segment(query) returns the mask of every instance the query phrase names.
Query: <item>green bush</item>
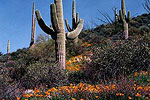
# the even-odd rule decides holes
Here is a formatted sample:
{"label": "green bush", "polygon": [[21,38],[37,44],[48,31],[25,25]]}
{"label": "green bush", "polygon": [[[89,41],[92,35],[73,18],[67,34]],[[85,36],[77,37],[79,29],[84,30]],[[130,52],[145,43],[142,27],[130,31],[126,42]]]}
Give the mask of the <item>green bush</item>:
{"label": "green bush", "polygon": [[89,78],[88,74],[87,76],[86,73],[82,71],[77,71],[79,72],[73,72],[69,73],[68,81],[71,83],[77,84],[81,82],[84,83],[84,82],[89,83],[91,82],[87,80],[90,80],[87,78]]}
{"label": "green bush", "polygon": [[129,35],[132,36],[138,35],[141,34],[141,31],[139,30],[140,29],[132,26],[130,26],[129,31]]}
{"label": "green bush", "polygon": [[88,73],[89,77],[91,77],[92,80],[97,81],[101,80],[102,79],[108,79],[116,77],[123,74],[124,75],[128,75],[135,71],[143,69],[144,70],[145,70],[149,69],[150,59],[150,34],[145,34],[145,35],[141,37],[137,37],[136,39],[130,40],[125,40],[114,42],[114,44],[110,46],[110,45],[103,47],[104,46],[97,47],[93,47],[93,51],[94,53],[91,59],[93,59],[92,60],[91,64],[87,65],[86,73]]}
{"label": "green bush", "polygon": [[6,89],[5,91],[5,87],[7,86],[7,84],[4,79],[2,75],[0,75],[0,97],[2,97],[5,93]]}
{"label": "green bush", "polygon": [[66,83],[67,83],[67,75],[65,71],[64,70],[60,70],[59,66],[53,62],[46,63],[44,62],[37,62],[37,63],[29,65],[26,70],[26,74],[22,77],[21,82],[23,86],[24,87],[28,88],[32,88],[36,86],[43,85],[48,85],[49,87],[53,87],[63,85]]}
{"label": "green bush", "polygon": [[142,34],[147,33],[149,33],[150,32],[150,28],[147,26],[140,26],[139,29],[140,30]]}

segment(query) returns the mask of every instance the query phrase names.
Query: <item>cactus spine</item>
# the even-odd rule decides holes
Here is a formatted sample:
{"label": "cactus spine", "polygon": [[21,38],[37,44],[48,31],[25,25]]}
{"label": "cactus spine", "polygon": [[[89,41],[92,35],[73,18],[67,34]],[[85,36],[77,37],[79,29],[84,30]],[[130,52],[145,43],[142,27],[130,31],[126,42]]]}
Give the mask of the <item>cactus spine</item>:
{"label": "cactus spine", "polygon": [[[65,23],[68,31],[70,32],[76,29],[78,24],[79,24],[79,13],[76,13],[76,11],[75,0],[73,0],[72,7],[72,29],[69,25],[67,19],[65,19]],[[74,37],[68,37],[68,39],[73,40],[73,41],[76,47],[78,43],[78,35],[79,35],[78,33],[77,37],[73,38]]]}
{"label": "cactus spine", "polygon": [[81,32],[83,25],[83,20],[81,20],[79,21],[80,25],[79,23],[77,27],[74,31],[72,31],[67,34],[66,35],[64,24],[63,15],[63,11],[62,0],[54,0],[54,4],[53,2],[50,6],[51,16],[51,24],[49,28],[44,22],[41,16],[39,11],[37,9],[36,11],[36,15],[38,22],[39,25],[44,32],[50,35],[51,35],[52,39],[56,40],[55,41],[55,45],[56,59],[57,60],[60,67],[60,69],[65,69],[65,59],[66,55],[65,52],[66,48],[65,45],[66,37],[75,36],[79,34],[79,32]]}
{"label": "cactus spine", "polygon": [[34,18],[35,14],[35,3],[33,2],[32,16],[32,24],[31,35],[31,39],[30,46],[28,47],[33,48],[35,45],[35,40],[34,42],[35,38],[35,34],[36,22],[36,18]]}
{"label": "cactus spine", "polygon": [[119,10],[119,20],[123,25],[123,32],[125,39],[128,39],[128,23],[129,23],[131,19],[130,13],[128,10],[128,14],[126,17],[125,5],[125,1],[123,0],[121,0],[121,10]]}

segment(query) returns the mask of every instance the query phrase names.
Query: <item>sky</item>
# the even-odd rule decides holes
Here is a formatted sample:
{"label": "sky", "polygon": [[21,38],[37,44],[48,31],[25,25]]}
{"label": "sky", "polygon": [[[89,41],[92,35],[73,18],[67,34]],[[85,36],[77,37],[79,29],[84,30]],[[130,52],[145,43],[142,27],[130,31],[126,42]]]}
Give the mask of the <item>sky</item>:
{"label": "sky", "polygon": [[[29,46],[31,38],[32,15],[32,9],[33,1],[35,1],[35,9],[38,9],[41,13],[41,15],[47,25],[50,25],[50,4],[54,2],[54,0],[0,0],[0,47],[0,51],[4,54],[6,53],[7,49],[7,43],[9,39],[10,41],[10,52],[14,52],[18,49],[26,48]],[[121,4],[121,0],[76,0],[76,11],[79,12],[80,18],[84,19],[85,23],[86,23],[85,26],[89,25],[89,27],[93,27],[93,24],[90,22],[95,22],[98,24],[103,24],[96,18],[100,18],[103,19],[102,15],[98,12],[98,10],[104,13],[108,13],[112,18],[114,17],[113,13],[112,8],[117,7],[115,8],[120,9]],[[146,13],[142,5],[143,2],[144,4],[144,0],[125,0],[126,6],[126,11],[130,10],[131,11],[131,15],[132,17]],[[63,7],[64,17],[65,19],[66,17],[71,25],[72,11],[72,0],[62,0],[63,2]],[[37,22],[36,29],[36,37],[40,34],[41,34],[45,33],[41,30]]]}

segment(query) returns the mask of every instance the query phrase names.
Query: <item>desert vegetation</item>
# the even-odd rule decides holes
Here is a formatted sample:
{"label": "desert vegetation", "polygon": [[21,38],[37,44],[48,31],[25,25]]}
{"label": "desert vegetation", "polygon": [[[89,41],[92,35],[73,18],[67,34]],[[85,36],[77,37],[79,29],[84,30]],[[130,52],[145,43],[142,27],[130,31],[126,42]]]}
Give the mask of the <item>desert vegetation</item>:
{"label": "desert vegetation", "polygon": [[[121,0],[121,10],[115,10],[114,17],[114,21],[111,23],[99,25],[97,27],[90,29],[82,30],[84,22],[83,19],[79,19],[79,13],[76,13],[76,9],[75,0],[73,0],[72,5],[72,27],[69,26],[67,19],[65,19],[65,22],[68,33],[65,31],[65,27],[63,17],[62,4],[62,0],[55,0],[50,6],[51,22],[52,25],[48,26],[45,24],[38,10],[35,11],[35,3],[33,3],[32,16],[31,40],[28,48],[23,48],[18,50],[14,52],[10,52],[11,41],[8,41],[7,49],[7,53],[5,54],[0,53],[0,100],[149,100],[150,98],[150,19],[149,21],[150,15],[146,13],[132,18],[129,11],[126,15],[125,0]],[[37,40],[35,37],[36,20],[37,20],[39,27],[46,33],[38,35]],[[145,0],[145,4],[142,5],[148,10],[150,6],[146,4],[150,0]],[[49,35],[52,37],[51,39]]]}

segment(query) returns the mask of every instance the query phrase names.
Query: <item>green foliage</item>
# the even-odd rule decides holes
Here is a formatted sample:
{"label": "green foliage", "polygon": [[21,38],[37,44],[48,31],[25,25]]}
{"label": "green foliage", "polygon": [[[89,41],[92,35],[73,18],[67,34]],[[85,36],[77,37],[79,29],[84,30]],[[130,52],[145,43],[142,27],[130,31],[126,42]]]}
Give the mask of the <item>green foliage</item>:
{"label": "green foliage", "polygon": [[60,70],[59,66],[56,63],[52,62],[47,62],[49,63],[43,62],[37,62],[37,63],[29,65],[26,70],[26,74],[22,77],[21,82],[24,87],[29,88],[34,88],[36,86],[44,85],[48,85],[48,87],[51,87],[63,85],[67,83],[67,75],[65,71],[64,70]]}
{"label": "green foliage", "polygon": [[74,56],[80,55],[82,53],[83,49],[81,46],[82,45],[82,41],[80,40],[78,41],[78,45],[74,48],[75,45],[74,44],[72,41],[73,40],[68,40],[66,43],[66,48],[67,46],[66,51],[66,59],[68,59]]}
{"label": "green foliage", "polygon": [[[142,33],[141,33],[139,28],[142,26],[144,26],[149,27],[150,25],[150,20],[149,22],[150,14],[142,14],[142,15],[132,18],[132,19],[129,23],[129,33],[131,37],[136,35],[137,34],[144,34]],[[122,25],[119,23],[111,23],[113,24],[109,24],[103,25],[103,24],[99,26],[98,26],[95,28],[91,30],[89,30],[89,32],[96,33],[102,36],[106,37],[110,37],[114,35],[122,32],[123,31],[122,29]]]}
{"label": "green foliage", "polygon": [[16,68],[18,65],[18,67],[20,66],[24,67],[34,63],[38,61],[42,61],[43,60],[48,61],[48,60],[50,57],[53,62],[55,59],[54,45],[54,41],[48,38],[48,36],[41,34],[40,34],[37,39],[36,46],[34,48],[28,49],[29,48],[18,49],[17,51],[10,54],[11,58],[11,60],[15,61],[17,65],[16,64]]}
{"label": "green foliage", "polygon": [[[134,75],[132,75],[129,77],[136,81],[136,84],[138,84],[142,86],[148,85],[147,86],[150,84],[149,82],[150,80],[150,75],[149,71],[142,71],[138,72],[135,72]],[[149,66],[149,68],[150,68],[150,67]]]}
{"label": "green foliage", "polygon": [[90,76],[86,75],[87,74],[82,71],[77,71],[79,72],[75,72],[69,73],[69,77],[68,80],[70,83],[74,83],[77,84],[81,82],[87,82],[85,83],[89,82],[87,81],[89,77]]}
{"label": "green foliage", "polygon": [[37,44],[34,48],[29,50],[29,51],[31,55],[29,55],[35,57],[33,58],[39,60],[43,60],[46,59],[44,60],[51,58],[51,60],[53,60],[54,62],[55,58],[55,51],[54,40],[48,39],[46,40],[42,38],[40,39],[38,38]]}
{"label": "green foliage", "polygon": [[140,30],[142,34],[147,33],[149,33],[150,32],[150,28],[147,26],[140,26],[139,29]]}
{"label": "green foliage", "polygon": [[5,89],[7,85],[6,81],[5,80],[1,74],[0,76],[0,97],[2,97],[5,93],[6,92]]}
{"label": "green foliage", "polygon": [[146,35],[140,37],[136,37],[136,39],[125,41],[121,41],[115,42],[111,45],[102,46],[100,47],[93,47],[93,50],[94,54],[92,58],[91,57],[92,61],[90,65],[87,65],[87,70],[86,70],[89,75],[89,77],[95,81],[97,81],[103,79],[107,79],[115,77],[117,77],[122,74],[124,75],[128,75],[133,72],[139,70],[144,69],[142,70],[147,70],[149,69],[150,57],[150,51],[149,53],[150,47],[150,34],[146,34]]}

